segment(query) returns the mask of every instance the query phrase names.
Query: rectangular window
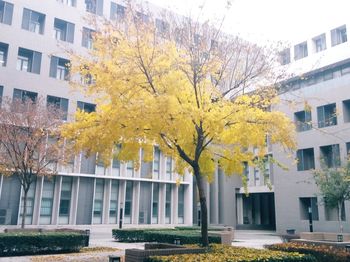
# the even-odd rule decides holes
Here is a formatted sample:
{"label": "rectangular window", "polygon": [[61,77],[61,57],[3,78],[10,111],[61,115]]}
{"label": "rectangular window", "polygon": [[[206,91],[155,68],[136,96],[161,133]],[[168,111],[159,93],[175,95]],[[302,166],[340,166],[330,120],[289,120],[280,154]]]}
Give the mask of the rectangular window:
{"label": "rectangular window", "polygon": [[184,203],[185,191],[185,187],[184,185],[180,185],[178,188],[178,222],[179,224],[183,224],[184,222]]}
{"label": "rectangular window", "polygon": [[324,34],[320,34],[322,35],[317,36],[312,39],[313,41],[315,53],[320,52],[326,49],[326,35]]}
{"label": "rectangular window", "polygon": [[318,207],[317,198],[315,197],[301,197],[300,199],[299,197],[300,211],[300,216],[301,220],[308,220],[309,218],[309,212],[313,213],[312,214],[312,220],[316,220],[317,221],[319,220]]}
{"label": "rectangular window", "polygon": [[124,223],[127,224],[131,224],[132,211],[133,193],[133,182],[131,181],[127,181],[126,184],[125,200],[124,215]]}
{"label": "rectangular window", "polygon": [[23,29],[40,34],[43,34],[44,32],[45,20],[45,15],[41,13],[28,9],[24,8],[23,12],[22,23],[22,29]]}
{"label": "rectangular window", "polygon": [[[332,208],[328,207],[325,203],[325,220],[328,221],[338,221],[338,209],[340,208]],[[341,212],[340,215],[342,221],[346,221],[345,206],[343,201],[343,203],[340,212]]]}
{"label": "rectangular window", "polygon": [[170,184],[166,184],[166,193],[165,210],[165,222],[166,224],[170,224],[171,222],[171,208],[172,190],[172,185]]}
{"label": "rectangular window", "polygon": [[303,171],[313,169],[315,168],[314,153],[314,149],[312,148],[309,148],[305,149],[301,149],[297,150],[297,162],[298,160],[297,166],[297,170],[299,171]]}
{"label": "rectangular window", "polygon": [[308,56],[308,52],[307,43],[306,41],[304,42],[294,46],[294,58],[295,60],[299,60],[300,59]]}
{"label": "rectangular window", "polygon": [[343,106],[343,112],[344,122],[346,123],[350,122],[350,98],[349,100],[345,100],[342,102]]}
{"label": "rectangular window", "polygon": [[336,105],[335,103],[331,104],[317,107],[318,125],[319,128],[327,127],[330,126],[337,125]]}
{"label": "rectangular window", "polygon": [[128,161],[126,164],[126,168],[127,168],[126,172],[126,176],[129,177],[133,177],[134,175],[134,165],[133,161]]}
{"label": "rectangular window", "polygon": [[24,90],[18,89],[14,89],[13,96],[14,101],[16,99],[23,101],[27,100],[28,99],[32,100],[33,102],[36,101],[38,94],[39,93]]}
{"label": "rectangular window", "polygon": [[331,40],[332,46],[338,45],[343,43],[346,42],[347,42],[347,36],[346,25],[342,25],[344,26],[341,26],[332,30],[331,31]]}
{"label": "rectangular window", "polygon": [[68,106],[68,99],[48,95],[47,98],[47,103],[48,107],[50,105],[55,107],[61,110],[62,112],[62,118],[63,120],[67,120]]}
{"label": "rectangular window", "polygon": [[160,36],[165,37],[169,30],[169,24],[166,22],[160,19],[157,19],[156,17],[155,25],[156,23],[156,28],[157,32]]}
{"label": "rectangular window", "polygon": [[62,224],[68,224],[69,222],[69,217],[71,205],[72,182],[73,178],[64,176],[63,175],[62,180],[60,196],[59,216],[59,223]]}
{"label": "rectangular window", "polygon": [[158,216],[159,198],[159,184],[157,183],[153,183],[153,187],[152,208],[152,224],[154,224],[158,223]]}
{"label": "rectangular window", "polygon": [[39,52],[23,48],[19,48],[18,51],[17,64],[16,68],[20,71],[24,71],[33,73],[40,74],[41,64],[41,60],[42,54]]}
{"label": "rectangular window", "polygon": [[76,7],[76,0],[57,0],[58,2],[68,6]]}
{"label": "rectangular window", "polygon": [[116,224],[118,221],[118,203],[119,185],[119,181],[117,180],[112,180],[111,187],[110,205],[109,214],[109,223],[112,224]]}
{"label": "rectangular window", "polygon": [[350,153],[350,142],[347,142],[346,145],[346,152],[348,156]]}
{"label": "rectangular window", "polygon": [[143,23],[148,23],[149,21],[149,17],[148,15],[141,12],[136,12],[136,16],[138,20],[139,21]]}
{"label": "rectangular window", "polygon": [[321,164],[329,168],[338,167],[340,166],[340,153],[339,144],[332,144],[334,145],[321,146],[320,148],[320,152]]}
{"label": "rectangular window", "polygon": [[172,168],[173,170],[172,163],[172,158],[170,157],[166,157],[166,179],[168,180],[172,180],[172,171],[173,173]]}
{"label": "rectangular window", "polygon": [[288,47],[286,50],[285,48],[282,52],[281,51],[279,55],[280,59],[280,63],[283,65],[289,64],[290,62],[290,50]]}
{"label": "rectangular window", "polygon": [[11,25],[12,23],[13,9],[14,5],[10,3],[4,1],[0,1],[0,23]]}
{"label": "rectangular window", "polygon": [[115,3],[113,2],[111,2],[110,17],[111,20],[122,20],[126,17],[125,16],[126,7],[123,6]]}
{"label": "rectangular window", "polygon": [[49,76],[60,80],[69,80],[69,65],[70,61],[69,60],[54,56],[51,56],[50,67],[50,72]]}
{"label": "rectangular window", "polygon": [[102,16],[103,14],[103,0],[85,0],[85,3],[86,11],[90,13]]}
{"label": "rectangular window", "polygon": [[54,178],[49,180],[50,179],[46,178],[44,180],[43,186],[41,203],[40,216],[40,224],[50,224],[51,222],[52,208],[53,204],[54,188],[55,182]]}
{"label": "rectangular window", "polygon": [[77,104],[77,108],[83,111],[88,113],[95,112],[96,110],[96,105],[94,104],[84,102],[80,101],[78,101]]}
{"label": "rectangular window", "polygon": [[6,66],[7,62],[8,50],[9,45],[4,43],[1,43],[0,41],[0,66]]}
{"label": "rectangular window", "polygon": [[102,222],[102,216],[104,189],[104,180],[102,179],[96,179],[95,186],[95,196],[94,200],[93,219],[93,223],[96,224],[101,224]]}
{"label": "rectangular window", "polygon": [[88,49],[92,49],[93,47],[93,34],[95,31],[91,29],[83,27],[82,38],[82,46],[88,48]]}
{"label": "rectangular window", "polygon": [[153,178],[155,179],[159,179],[160,167],[160,152],[159,147],[154,147],[153,165]]}
{"label": "rectangular window", "polygon": [[300,111],[295,113],[294,114],[294,118],[297,131],[297,132],[301,132],[309,130],[312,128],[311,117],[311,112],[309,111]]}
{"label": "rectangular window", "polygon": [[0,107],[1,105],[3,93],[3,86],[0,86]]}
{"label": "rectangular window", "polygon": [[247,183],[249,180],[249,169],[248,162],[243,162],[243,176],[246,177]]}
{"label": "rectangular window", "polygon": [[75,42],[74,41],[74,35],[75,25],[72,23],[56,18],[54,20],[54,37],[55,39],[71,43]]}
{"label": "rectangular window", "polygon": [[[25,220],[25,224],[32,224],[32,219],[33,215],[34,205],[35,195],[36,183],[32,183],[29,188],[27,195],[26,205],[27,207]],[[24,192],[22,192],[22,197],[21,201],[20,214],[21,218],[23,216],[24,200],[24,195],[23,197]]]}

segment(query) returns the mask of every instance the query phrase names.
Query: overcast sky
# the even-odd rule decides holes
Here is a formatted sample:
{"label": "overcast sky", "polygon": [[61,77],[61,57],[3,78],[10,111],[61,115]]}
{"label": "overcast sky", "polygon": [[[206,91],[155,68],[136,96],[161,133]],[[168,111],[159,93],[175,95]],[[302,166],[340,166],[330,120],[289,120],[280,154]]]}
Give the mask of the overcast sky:
{"label": "overcast sky", "polygon": [[163,7],[173,10],[183,15],[198,14],[200,6],[204,6],[201,17],[204,18],[222,18],[226,13],[225,24],[225,31],[232,33],[239,34],[244,37],[256,41],[269,39],[275,41],[280,40],[294,43],[327,31],[332,28],[345,24],[350,20],[350,0],[231,0],[232,4],[229,10],[226,9],[228,0],[147,0],[150,2]]}

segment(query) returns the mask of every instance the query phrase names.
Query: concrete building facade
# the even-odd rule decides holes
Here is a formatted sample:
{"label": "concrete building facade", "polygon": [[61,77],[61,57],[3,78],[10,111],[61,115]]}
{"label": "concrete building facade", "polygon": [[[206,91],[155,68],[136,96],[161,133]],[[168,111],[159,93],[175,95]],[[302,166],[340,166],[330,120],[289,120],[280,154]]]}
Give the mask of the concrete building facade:
{"label": "concrete building facade", "polygon": [[[155,224],[162,225],[192,224],[192,206],[184,203],[192,203],[192,175],[179,176],[175,173],[172,159],[163,155],[158,148],[154,146],[154,158],[152,162],[141,162],[139,170],[135,169],[132,162],[122,163],[115,159],[106,167],[96,161],[96,155],[87,157],[83,154],[78,155],[66,166],[60,168],[58,175],[51,178],[38,178],[30,189],[27,202],[28,210],[25,224],[38,225],[49,224],[53,225],[100,224],[118,224],[121,215],[124,224],[141,225]],[[89,15],[103,16],[109,19],[117,19],[125,14],[125,6],[117,1],[103,0],[59,0],[41,1],[9,0],[0,2],[0,96],[33,99],[40,96],[47,100],[47,104],[54,103],[67,113],[67,121],[72,120],[74,112],[79,108],[88,111],[96,110],[92,99],[70,89],[68,81],[69,75],[67,64],[69,59],[64,50],[74,50],[78,52],[84,52],[92,47],[91,32],[95,29],[83,18]],[[23,205],[20,182],[15,176],[9,177],[0,176],[0,224],[20,224]]]}

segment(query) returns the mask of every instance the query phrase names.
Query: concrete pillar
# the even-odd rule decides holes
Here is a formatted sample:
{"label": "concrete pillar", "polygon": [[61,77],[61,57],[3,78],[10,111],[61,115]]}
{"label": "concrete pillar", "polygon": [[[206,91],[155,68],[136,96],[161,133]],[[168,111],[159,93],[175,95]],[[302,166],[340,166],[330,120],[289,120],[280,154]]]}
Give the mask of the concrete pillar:
{"label": "concrete pillar", "polygon": [[69,224],[71,225],[75,225],[76,223],[77,214],[78,210],[78,197],[80,182],[80,177],[73,177],[72,183],[71,198],[71,203],[69,218]]}

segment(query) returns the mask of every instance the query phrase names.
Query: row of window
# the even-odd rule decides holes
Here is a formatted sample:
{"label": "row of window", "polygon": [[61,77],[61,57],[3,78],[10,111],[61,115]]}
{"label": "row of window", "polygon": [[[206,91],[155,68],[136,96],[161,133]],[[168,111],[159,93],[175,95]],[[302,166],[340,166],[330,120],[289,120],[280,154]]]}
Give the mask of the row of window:
{"label": "row of window", "polygon": [[[331,35],[331,47],[347,42],[347,34],[346,25],[342,25],[342,26],[335,28],[330,31]],[[327,46],[326,45],[326,35],[325,33],[312,38],[313,50],[316,53],[326,50]],[[294,60],[298,60],[308,56],[309,50],[307,41],[298,44],[294,46]],[[282,51],[280,55],[281,61],[282,66],[291,62],[290,51],[289,47],[283,51]]]}
{"label": "row of window", "polygon": [[[47,96],[47,103],[48,107],[50,105],[59,108],[63,113],[63,119],[67,121],[67,117],[69,100],[65,98],[48,95]],[[13,99],[18,99],[24,101],[28,99],[34,101],[38,98],[38,93],[30,91],[15,88],[13,92]],[[80,101],[77,101],[77,108],[84,111],[89,113],[95,111],[96,105]],[[3,93],[3,86],[0,86],[0,97],[2,97]]]}
{"label": "row of window", "polygon": [[[317,127],[320,128],[337,125],[338,121],[337,118],[337,114],[336,103],[331,103],[333,104],[329,104],[317,107]],[[311,111],[305,110],[299,111],[294,113],[294,123],[295,121],[297,131],[300,132],[307,131],[312,129],[312,120]],[[343,110],[343,115],[344,123],[350,122],[350,100],[342,100]]]}
{"label": "row of window", "polygon": [[[339,144],[332,144],[334,145],[319,146],[320,152],[321,166],[327,167],[330,168],[339,167],[341,163],[340,151]],[[306,149],[301,149],[297,150],[297,170],[300,171],[315,169],[315,163],[314,148],[304,148]],[[346,151],[349,155],[350,151],[350,142],[346,143]]]}

